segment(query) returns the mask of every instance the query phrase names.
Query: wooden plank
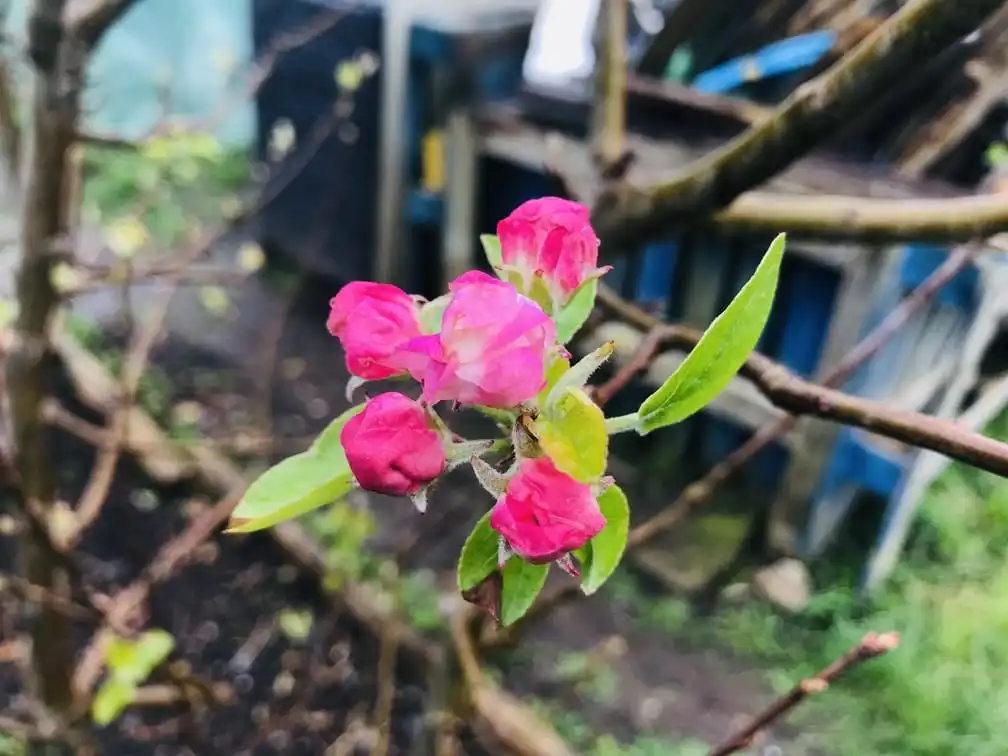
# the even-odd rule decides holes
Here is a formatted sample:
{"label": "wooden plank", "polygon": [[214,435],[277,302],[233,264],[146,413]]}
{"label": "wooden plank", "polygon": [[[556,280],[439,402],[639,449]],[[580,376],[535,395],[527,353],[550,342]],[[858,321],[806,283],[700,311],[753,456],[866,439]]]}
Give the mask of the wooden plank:
{"label": "wooden plank", "polygon": [[[478,110],[475,119],[481,136],[481,153],[539,171],[561,158],[561,168],[575,187],[589,189],[597,185],[597,172],[588,149],[581,140],[553,132],[525,121],[514,108],[494,106]],[[961,191],[948,184],[935,181],[913,181],[895,176],[891,171],[813,156],[799,162],[764,185],[770,191],[811,194],[837,194],[875,198],[948,197],[962,195]],[[655,140],[631,133],[628,137],[628,146],[638,157],[628,177],[635,184],[644,185],[670,179],[680,173],[684,167],[707,154],[719,145],[713,144],[687,143],[680,140]]]}

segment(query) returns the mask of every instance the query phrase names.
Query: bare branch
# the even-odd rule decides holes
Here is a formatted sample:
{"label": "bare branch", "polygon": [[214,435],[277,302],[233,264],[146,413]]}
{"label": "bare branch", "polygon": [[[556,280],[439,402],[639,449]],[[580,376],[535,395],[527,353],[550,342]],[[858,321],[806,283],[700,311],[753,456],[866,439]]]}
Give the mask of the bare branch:
{"label": "bare branch", "polygon": [[596,159],[604,174],[620,162],[626,148],[627,68],[627,35],[628,11],[627,0],[603,0],[600,16],[603,27],[601,31],[600,50],[602,63],[597,74],[597,92],[595,100],[594,122]]}
{"label": "bare branch", "polygon": [[899,644],[898,633],[892,632],[881,635],[869,633],[854,647],[832,663],[813,678],[803,680],[775,701],[754,719],[752,723],[730,736],[725,742],[711,750],[708,756],[725,756],[748,748],[757,734],[782,718],[800,703],[810,696],[823,692],[840,676],[862,663],[882,655],[896,648]]}
{"label": "bare branch", "polygon": [[901,78],[908,67],[919,64],[979,27],[987,16],[1001,6],[1004,0],[910,0],[852,51],[822,75],[798,88],[772,115],[684,171],[680,177],[654,187],[638,188],[622,182],[604,189],[593,210],[593,224],[604,246],[614,253],[637,242],[652,238],[728,205],[746,191],[762,184],[826,139],[857,112]]}
{"label": "bare branch", "polygon": [[[932,450],[1003,477],[1008,477],[1008,445],[967,429],[951,420],[894,408],[883,402],[854,396],[802,379],[783,366],[757,353],[752,353],[740,371],[740,375],[750,380],[773,405],[794,415],[808,415],[863,429],[913,446]],[[663,326],[662,333],[664,344],[693,348],[702,335],[694,329],[678,325]]]}
{"label": "bare branch", "polygon": [[[674,528],[699,506],[708,501],[716,490],[750,462],[761,451],[783,437],[794,428],[798,420],[796,416],[787,415],[763,426],[744,443],[716,464],[705,476],[686,487],[676,499],[655,515],[629,531],[627,549],[643,546],[661,533]],[[978,250],[978,245],[965,245],[956,249],[934,272],[824,376],[823,384],[828,387],[841,385],[896,335],[906,322],[924,307],[938,292],[973,260]],[[649,332],[637,353],[614,377],[595,392],[596,400],[606,401],[643,369],[661,344],[663,322],[617,296],[603,285],[599,291],[599,304],[626,321]],[[485,644],[495,646],[510,644],[525,627],[580,594],[576,584],[571,582],[541,596],[522,619],[506,631],[492,633]]]}
{"label": "bare branch", "polygon": [[[7,379],[14,444],[14,471],[25,512],[47,513],[55,504],[55,477],[40,408],[48,389],[50,345],[48,339],[49,325],[59,303],[49,275],[54,242],[66,234],[66,219],[62,215],[63,179],[67,153],[75,129],[81,81],[73,75],[66,76],[57,64],[61,44],[60,20],[66,0],[36,0],[28,6],[29,48],[35,66],[24,194],[20,224],[20,268],[16,286],[18,310],[12,347],[7,357]],[[66,617],[49,603],[36,604],[32,633],[32,671],[40,702],[57,715],[67,712],[72,702],[69,674],[73,657]],[[45,528],[33,525],[23,540],[26,561],[25,580],[52,595],[66,595],[68,578]]]}

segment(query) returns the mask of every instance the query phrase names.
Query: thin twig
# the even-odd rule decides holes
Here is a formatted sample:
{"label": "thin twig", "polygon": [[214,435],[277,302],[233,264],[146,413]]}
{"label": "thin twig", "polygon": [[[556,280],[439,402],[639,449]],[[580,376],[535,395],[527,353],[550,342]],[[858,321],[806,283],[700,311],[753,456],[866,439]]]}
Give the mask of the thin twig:
{"label": "thin twig", "polygon": [[803,680],[761,712],[751,723],[732,735],[721,744],[710,751],[708,756],[723,756],[740,751],[748,747],[757,734],[782,718],[804,700],[810,696],[823,692],[840,676],[862,663],[882,655],[896,648],[899,643],[899,637],[896,632],[879,635],[872,633],[867,634],[859,643],[812,678]]}
{"label": "thin twig", "polygon": [[33,584],[23,578],[14,575],[0,574],[0,595],[8,592],[20,599],[37,604],[44,604],[61,613],[68,618],[77,620],[90,621],[99,616],[90,608],[83,606],[64,596]]}
{"label": "thin twig", "polygon": [[391,728],[392,710],[396,691],[395,670],[399,643],[395,626],[390,624],[383,628],[380,639],[377,674],[377,693],[372,725],[378,730],[378,740],[372,752],[374,756],[387,756],[391,743]]}
{"label": "thin twig", "polygon": [[79,698],[85,701],[100,675],[103,666],[104,642],[115,627],[128,625],[147,598],[152,588],[170,578],[200,544],[212,535],[229,516],[241,497],[245,487],[237,487],[219,500],[217,504],[192,519],[186,529],[163,545],[139,578],[116,594],[110,601],[105,613],[107,622],[97,631],[82,655],[73,676],[73,688]]}
{"label": "thin twig", "polygon": [[[799,377],[781,365],[757,353],[752,353],[741,368],[740,375],[750,380],[773,405],[793,415],[807,415],[862,429],[912,446],[931,450],[1003,477],[1008,477],[1008,445],[972,431],[949,419],[934,417],[918,412],[894,408],[887,403],[855,396],[824,387]],[[670,324],[663,332],[666,342],[693,348],[702,335],[694,329]]]}

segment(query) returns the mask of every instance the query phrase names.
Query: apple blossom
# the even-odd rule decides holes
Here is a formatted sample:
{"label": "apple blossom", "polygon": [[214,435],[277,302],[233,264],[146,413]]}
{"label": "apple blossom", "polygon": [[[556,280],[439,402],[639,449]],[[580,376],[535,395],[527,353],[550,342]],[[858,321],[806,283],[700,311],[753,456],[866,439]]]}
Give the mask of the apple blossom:
{"label": "apple blossom", "polygon": [[577,481],[559,470],[547,456],[522,460],[515,475],[509,480],[503,495],[499,497],[491,512],[489,526],[503,537],[508,548],[527,562],[539,564],[560,560],[564,568],[570,572],[569,553],[581,547],[604,528],[606,521],[600,510],[591,486]]}
{"label": "apple blossom", "polygon": [[327,323],[328,331],[339,339],[344,350],[347,368],[353,376],[365,380],[380,380],[406,372],[401,360],[400,345],[421,333],[418,316],[419,308],[415,298],[393,285],[362,281],[347,284],[330,301],[330,312]]}
{"label": "apple blossom", "polygon": [[501,408],[514,407],[534,397],[545,385],[545,362],[556,350],[554,324],[537,304],[521,294],[510,284],[478,271],[469,271],[449,285],[452,297],[444,312],[441,333],[416,337],[402,345],[403,361],[409,371],[423,386],[423,399],[432,404],[443,400]]}
{"label": "apple blossom", "polygon": [[584,283],[607,272],[610,268],[597,268],[599,242],[591,226],[589,212],[585,205],[555,197],[545,197],[527,201],[498,223],[497,230],[504,272],[512,275],[508,279],[520,281],[522,290],[545,307],[554,316]]}
{"label": "apple blossom", "polygon": [[417,497],[421,490],[444,472],[447,466],[445,439],[424,407],[403,394],[390,392],[377,395],[368,401],[362,411],[350,419],[342,429],[340,438],[350,470],[359,485],[365,490],[392,495]]}

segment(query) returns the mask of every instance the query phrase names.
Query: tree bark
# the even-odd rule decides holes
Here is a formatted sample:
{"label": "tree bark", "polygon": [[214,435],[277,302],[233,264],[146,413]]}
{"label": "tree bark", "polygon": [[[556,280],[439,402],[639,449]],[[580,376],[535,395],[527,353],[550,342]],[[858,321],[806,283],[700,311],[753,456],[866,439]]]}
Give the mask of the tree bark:
{"label": "tree bark", "polygon": [[[51,266],[61,241],[66,235],[62,198],[66,155],[74,136],[79,106],[81,67],[66,65],[71,56],[63,43],[62,20],[66,0],[35,0],[29,6],[28,53],[34,65],[32,98],[27,133],[25,179],[20,222],[20,263],[16,286],[18,309],[14,344],[7,358],[7,379],[14,446],[14,474],[31,526],[23,542],[24,566],[28,582],[58,596],[68,594],[69,578],[48,530],[48,518],[53,510],[57,477],[40,408],[50,388],[53,364],[48,331],[59,300],[51,281]],[[57,718],[68,713],[73,702],[70,676],[74,665],[67,618],[48,602],[32,606],[32,681],[36,698]],[[70,747],[51,742],[28,743],[30,754],[70,753]]]}
{"label": "tree bark", "polygon": [[603,190],[593,209],[593,225],[602,242],[603,254],[611,255],[696,221],[730,204],[746,191],[759,186],[824,141],[912,68],[978,28],[990,14],[1003,5],[1004,0],[911,0],[846,56],[817,79],[799,87],[773,114],[689,168],[678,178],[652,187],[639,188],[620,181]]}

